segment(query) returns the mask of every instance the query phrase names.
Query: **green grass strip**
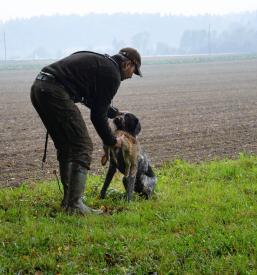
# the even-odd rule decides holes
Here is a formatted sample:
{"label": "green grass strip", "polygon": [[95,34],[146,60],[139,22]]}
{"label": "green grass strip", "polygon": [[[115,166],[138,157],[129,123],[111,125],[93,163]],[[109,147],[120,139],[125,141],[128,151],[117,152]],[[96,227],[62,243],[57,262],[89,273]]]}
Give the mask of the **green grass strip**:
{"label": "green grass strip", "polygon": [[240,155],[236,160],[222,160],[196,164],[192,164],[179,160],[170,163],[157,170],[158,184],[153,199],[146,201],[134,195],[133,203],[128,204],[123,199],[123,190],[120,176],[116,177],[105,200],[99,200],[98,196],[104,176],[89,176],[85,200],[89,206],[97,208],[105,206],[110,213],[102,216],[88,216],[84,217],[68,215],[61,210],[60,205],[61,195],[55,182],[43,182],[30,185],[25,184],[18,188],[0,190],[0,274],[71,274],[147,274],[152,271],[161,274],[257,274],[257,156]]}

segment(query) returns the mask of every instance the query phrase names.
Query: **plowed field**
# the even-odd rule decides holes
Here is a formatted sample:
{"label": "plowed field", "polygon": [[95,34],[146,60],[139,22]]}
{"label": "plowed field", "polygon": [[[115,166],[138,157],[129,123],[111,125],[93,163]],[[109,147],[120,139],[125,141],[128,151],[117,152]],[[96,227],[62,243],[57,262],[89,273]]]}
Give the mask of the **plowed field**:
{"label": "plowed field", "polygon": [[[147,62],[142,66],[143,78],[134,77],[122,84],[113,102],[120,110],[127,110],[136,114],[141,119],[142,129],[140,137],[141,146],[148,154],[154,166],[158,166],[167,161],[179,158],[192,162],[237,156],[239,152],[257,153],[257,58],[226,61],[186,62],[167,63],[163,62]],[[34,66],[14,67],[15,63],[12,68],[2,65],[0,72],[0,186],[16,186],[25,181],[30,182],[54,177],[52,171],[58,167],[52,141],[49,142],[47,161],[43,174],[41,170],[41,162],[44,146],[45,130],[37,114],[30,103],[30,87],[40,67],[39,65]],[[81,105],[80,109],[85,119],[94,144],[94,159],[91,173],[97,173],[104,168],[100,167],[101,143],[89,119],[89,111]]]}

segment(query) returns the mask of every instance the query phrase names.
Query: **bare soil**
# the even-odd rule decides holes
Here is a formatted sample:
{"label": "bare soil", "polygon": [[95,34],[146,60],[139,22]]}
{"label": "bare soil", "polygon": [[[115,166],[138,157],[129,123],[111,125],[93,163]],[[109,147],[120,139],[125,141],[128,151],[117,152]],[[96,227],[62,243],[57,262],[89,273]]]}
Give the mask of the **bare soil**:
{"label": "bare soil", "polygon": [[[153,64],[143,65],[144,78],[135,77],[131,80],[123,82],[113,103],[122,110],[127,110],[136,114],[141,119],[142,129],[140,136],[140,144],[149,156],[154,166],[159,166],[165,162],[178,158],[194,162],[209,160],[226,157],[232,158],[243,152],[257,154],[257,60],[250,60],[209,62],[196,64]],[[39,69],[31,68],[24,69],[0,70],[0,187],[17,186],[24,182],[33,182],[37,180],[54,179],[53,170],[58,169],[53,142],[49,141],[47,160],[44,172],[41,171],[41,161],[44,149],[45,135],[44,127],[30,102],[30,87]],[[94,144],[94,151],[92,167],[92,173],[98,173],[102,171],[100,160],[102,152],[101,141],[97,135],[89,119],[89,112],[82,104],[80,108],[85,119]]]}

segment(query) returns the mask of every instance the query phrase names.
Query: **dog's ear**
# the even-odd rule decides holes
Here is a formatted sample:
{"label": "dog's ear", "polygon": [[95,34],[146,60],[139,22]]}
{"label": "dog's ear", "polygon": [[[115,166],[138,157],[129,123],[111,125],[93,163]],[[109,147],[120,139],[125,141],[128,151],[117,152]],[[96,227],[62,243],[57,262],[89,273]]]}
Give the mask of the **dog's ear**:
{"label": "dog's ear", "polygon": [[134,133],[136,137],[140,132],[141,130],[141,125],[138,119],[136,117],[135,124],[135,126]]}
{"label": "dog's ear", "polygon": [[133,136],[137,136],[140,132],[141,130],[141,125],[138,118],[133,114],[129,113],[126,113],[124,117],[124,130],[128,132]]}

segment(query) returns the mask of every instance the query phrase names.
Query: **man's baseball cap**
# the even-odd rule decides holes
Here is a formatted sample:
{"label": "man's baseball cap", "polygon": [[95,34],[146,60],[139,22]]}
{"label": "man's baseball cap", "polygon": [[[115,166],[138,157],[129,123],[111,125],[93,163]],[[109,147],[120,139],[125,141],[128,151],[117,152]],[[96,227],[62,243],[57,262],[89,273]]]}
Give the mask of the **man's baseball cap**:
{"label": "man's baseball cap", "polygon": [[141,57],[139,53],[136,49],[129,47],[127,47],[120,50],[119,53],[120,54],[125,57],[127,58],[135,64],[135,71],[134,73],[142,77],[142,74],[140,69],[141,63]]}

